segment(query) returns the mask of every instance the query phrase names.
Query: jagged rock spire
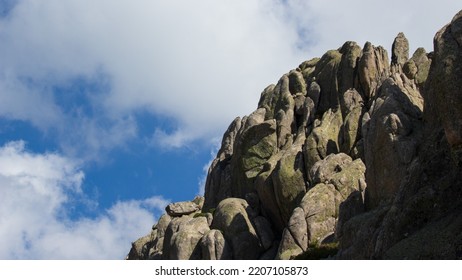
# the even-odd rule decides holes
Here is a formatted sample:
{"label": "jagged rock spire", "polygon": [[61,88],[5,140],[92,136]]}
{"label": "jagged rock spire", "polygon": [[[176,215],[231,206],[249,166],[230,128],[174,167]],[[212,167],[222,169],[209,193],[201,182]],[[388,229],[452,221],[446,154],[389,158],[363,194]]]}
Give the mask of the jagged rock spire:
{"label": "jagged rock spire", "polygon": [[429,54],[420,47],[409,60],[409,43],[402,32],[393,41],[391,67],[385,49],[367,42],[362,50],[355,42],[347,42],[340,49],[328,51],[323,57],[303,62],[298,68],[282,76],[278,83],[264,89],[256,110],[248,116],[235,119],[223,136],[222,146],[210,168],[206,184],[205,199],[169,205],[151,233],[135,242],[128,257],[132,259],[225,259],[232,258],[289,259],[301,255],[309,258],[310,250],[329,243],[340,250],[330,258],[461,258],[462,190],[461,162],[462,154],[462,50],[462,11],[435,36],[435,55]]}
{"label": "jagged rock spire", "polygon": [[392,45],[392,59],[391,63],[393,64],[397,64],[402,66],[409,58],[409,43],[407,39],[404,34],[404,33],[400,32],[395,39]]}

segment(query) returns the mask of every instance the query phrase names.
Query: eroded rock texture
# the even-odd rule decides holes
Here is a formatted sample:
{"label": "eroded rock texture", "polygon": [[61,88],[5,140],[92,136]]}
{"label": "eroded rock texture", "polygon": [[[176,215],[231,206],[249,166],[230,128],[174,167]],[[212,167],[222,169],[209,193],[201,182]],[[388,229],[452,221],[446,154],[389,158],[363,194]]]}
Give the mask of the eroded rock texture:
{"label": "eroded rock texture", "polygon": [[235,119],[224,134],[221,148],[210,167],[205,188],[205,202],[200,199],[170,205],[149,234],[134,242],[128,259],[289,259],[306,254],[326,244],[338,247],[338,251],[324,257],[351,259],[390,258],[395,259],[462,258],[462,62],[462,11],[451,22],[437,33],[434,40],[435,50],[432,54],[419,47],[410,57],[408,39],[400,32],[392,44],[391,62],[385,49],[367,42],[363,48],[350,41],[336,50],[329,51],[321,57],[305,61],[285,75],[275,84],[264,88],[256,110],[248,116]]}

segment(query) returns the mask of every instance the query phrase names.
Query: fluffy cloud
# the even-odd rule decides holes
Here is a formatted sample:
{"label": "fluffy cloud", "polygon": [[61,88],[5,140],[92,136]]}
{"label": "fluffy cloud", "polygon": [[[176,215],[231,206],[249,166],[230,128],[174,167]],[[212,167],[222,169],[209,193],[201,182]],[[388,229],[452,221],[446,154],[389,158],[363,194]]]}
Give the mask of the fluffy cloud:
{"label": "fluffy cloud", "polygon": [[[0,80],[1,116],[26,120],[41,128],[56,128],[69,147],[76,142],[93,153],[99,149],[110,149],[138,136],[137,120],[127,121],[138,111],[142,110],[156,116],[168,117],[174,122],[168,129],[161,126],[151,131],[152,140],[157,144],[177,147],[198,139],[205,140],[221,134],[235,116],[247,114],[253,110],[263,88],[270,83],[274,83],[283,72],[295,67],[305,59],[323,54],[325,50],[339,47],[345,40],[354,40],[361,44],[368,40],[388,47],[396,34],[402,30],[406,33],[414,47],[423,46],[430,50],[432,35],[458,11],[458,4],[449,0],[439,1],[437,6],[429,2],[392,0],[388,2],[370,1],[273,0],[235,1],[168,1],[52,0],[41,2],[30,0],[6,1],[17,5],[0,21]],[[90,114],[84,110],[77,114],[69,114],[68,109],[55,102],[59,95],[83,94],[59,91],[55,88],[66,88],[82,80],[99,80],[102,73],[108,86],[89,93],[93,108]],[[93,134],[90,138],[72,137],[73,134],[87,133],[88,124]],[[111,143],[99,143],[111,138],[116,139]]]}
{"label": "fluffy cloud", "polygon": [[318,56],[323,54],[326,50],[337,48],[347,41],[356,41],[362,46],[367,40],[376,45],[381,45],[390,50],[393,39],[400,32],[404,32],[410,43],[411,51],[423,46],[427,51],[433,50],[433,37],[438,30],[450,21],[455,14],[460,10],[460,5],[454,1],[448,0],[440,0],[436,6],[435,2],[415,0],[404,1],[394,0],[384,2],[355,0],[347,1],[338,0],[334,1],[312,0],[307,1],[301,0],[287,0],[288,10],[293,21],[303,30],[307,31],[306,35],[311,46],[308,48],[309,52]]}
{"label": "fluffy cloud", "polygon": [[[355,40],[361,45],[367,41],[389,48],[395,35],[402,30],[409,39],[412,49],[422,46],[431,51],[433,35],[461,8],[457,1],[441,0],[437,3],[414,0],[366,1],[279,0],[227,1],[71,0],[0,0],[0,118],[28,121],[51,138],[56,138],[64,155],[55,153],[36,154],[25,150],[24,142],[11,142],[0,148],[0,258],[122,258],[133,239],[146,233],[145,227],[153,222],[166,202],[160,197],[115,203],[111,208],[93,218],[71,219],[67,211],[76,205],[75,198],[85,196],[80,189],[85,176],[72,156],[85,160],[89,157],[99,157],[99,152],[114,149],[136,138],[150,138],[145,143],[175,148],[199,140],[212,146],[235,116],[250,113],[255,107],[262,89],[270,83],[274,83],[283,72],[295,67],[305,59],[321,55],[328,49],[338,48],[345,40]],[[144,122],[155,122],[145,136],[141,134],[139,112],[153,118],[143,118]]]}
{"label": "fluffy cloud", "polygon": [[69,206],[76,207],[74,198],[82,194],[81,187],[84,176],[78,165],[72,160],[55,153],[35,154],[25,150],[24,142],[9,142],[0,149],[0,196],[2,200],[0,208],[0,259],[122,259],[130,248],[130,242],[150,231],[148,225],[153,224],[156,218],[155,213],[160,213],[168,202],[160,197],[153,197],[143,200],[120,201],[94,218],[86,218],[70,219],[68,213]]}
{"label": "fluffy cloud", "polygon": [[[189,141],[207,138],[221,132],[234,117],[251,111],[259,97],[261,91],[267,84],[276,80],[282,71],[294,66],[302,60],[302,55],[295,46],[298,39],[297,34],[282,18],[282,4],[278,1],[227,1],[219,3],[215,1],[110,1],[106,0],[90,1],[73,0],[67,1],[50,0],[40,4],[35,1],[25,0],[19,2],[10,15],[2,20],[0,30],[0,75],[0,84],[10,85],[11,90],[0,91],[2,99],[11,99],[11,103],[3,106],[12,110],[1,110],[2,115],[31,121],[41,127],[61,127],[61,134],[67,136],[77,131],[65,129],[74,121],[76,127],[80,127],[80,120],[70,119],[69,113],[56,103],[57,95],[70,93],[56,91],[56,87],[63,88],[76,81],[76,77],[92,80],[102,72],[111,82],[98,97],[91,100],[98,108],[97,114],[91,117],[118,123],[140,110],[173,119],[175,124],[171,130],[160,127],[152,132],[153,140],[160,144],[180,146]],[[38,99],[34,106],[47,111],[50,116],[46,118],[24,105],[25,100],[16,96],[16,88],[28,88],[24,95],[37,91],[46,98]],[[121,142],[131,139],[134,135],[130,134],[120,138]],[[112,132],[103,126],[96,126],[96,130]],[[130,123],[129,130],[136,131],[136,123]],[[106,139],[96,133],[95,139]],[[77,117],[89,117],[84,112]],[[16,102],[22,106],[10,106]]]}

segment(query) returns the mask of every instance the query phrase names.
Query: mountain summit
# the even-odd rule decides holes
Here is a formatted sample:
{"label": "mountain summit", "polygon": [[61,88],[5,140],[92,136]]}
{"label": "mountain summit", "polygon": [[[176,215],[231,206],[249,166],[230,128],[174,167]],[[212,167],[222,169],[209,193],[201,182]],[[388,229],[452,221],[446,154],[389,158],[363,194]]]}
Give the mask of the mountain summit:
{"label": "mountain summit", "polygon": [[209,170],[204,197],[197,197],[193,201],[172,203],[149,234],[133,243],[127,259],[282,259],[305,258],[362,259],[462,259],[462,14],[462,10],[434,37],[434,52],[428,53],[421,47],[410,57],[408,39],[400,32],[392,44],[391,62],[385,49],[367,42],[362,49],[354,42],[347,42],[338,49],[329,51],[321,57],[302,62],[297,68],[282,76],[276,85],[270,85],[263,90],[257,109],[248,116],[235,119],[224,134],[221,147]]}

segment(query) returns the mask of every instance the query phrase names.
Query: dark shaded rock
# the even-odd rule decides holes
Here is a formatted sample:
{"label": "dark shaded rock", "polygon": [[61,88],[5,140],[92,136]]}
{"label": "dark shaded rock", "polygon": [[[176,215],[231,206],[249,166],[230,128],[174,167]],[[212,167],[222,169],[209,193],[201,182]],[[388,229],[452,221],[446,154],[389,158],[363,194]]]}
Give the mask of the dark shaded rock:
{"label": "dark shaded rock", "polygon": [[276,235],[280,235],[280,234],[284,228],[286,223],[283,219],[276,196],[275,191],[275,187],[274,182],[272,176],[271,176],[276,166],[282,155],[282,153],[278,153],[269,159],[261,173],[257,177],[255,181],[256,190],[260,199],[262,212],[272,223],[276,231]]}
{"label": "dark shaded rock", "polygon": [[347,222],[352,218],[365,212],[366,210],[364,197],[365,193],[365,181],[363,180],[360,184],[360,189],[352,192],[345,201],[342,202],[339,207],[339,215],[337,225],[335,231],[336,235],[336,239],[341,239],[343,231],[343,225]]}
{"label": "dark shaded rock", "polygon": [[337,232],[337,237],[339,241],[339,251],[336,257],[340,259],[370,259],[374,254],[375,248],[375,244],[380,226],[383,219],[389,208],[377,208],[372,211],[366,212],[360,215],[355,216],[350,219],[346,223],[342,225],[341,230]]}
{"label": "dark shaded rock", "polygon": [[232,259],[232,252],[229,244],[224,237],[222,233],[218,230],[212,229],[206,234],[202,238],[200,242],[201,246],[202,254],[204,260],[228,260]]}
{"label": "dark shaded rock", "polygon": [[309,240],[309,235],[308,228],[306,220],[306,215],[304,211],[301,207],[294,208],[294,210],[287,224],[287,226],[282,233],[282,236],[275,259],[285,259],[283,260],[292,259],[298,255],[302,252],[308,250]]}
{"label": "dark shaded rock", "polygon": [[283,233],[281,242],[280,243],[278,249],[277,254],[275,258],[277,260],[288,260],[302,253],[303,251],[296,243],[294,238],[288,229],[286,228]]}
{"label": "dark shaded rock", "polygon": [[306,191],[306,179],[303,171],[304,167],[304,163],[302,149],[305,137],[302,134],[291,147],[284,151],[275,168],[272,174],[272,179],[275,196],[282,218],[284,222],[288,221],[293,210],[299,203]]}
{"label": "dark shaded rock", "polygon": [[231,196],[232,191],[231,188],[231,158],[233,154],[234,144],[237,135],[242,125],[242,122],[241,118],[236,118],[230,125],[224,134],[221,146],[216,158],[212,162],[211,166],[209,168],[205,186],[205,191],[204,195],[205,199],[203,208],[206,210],[216,207],[221,200]]}
{"label": "dark shaded rock", "polygon": [[384,259],[441,259],[453,260],[462,258],[462,216],[458,214],[452,214],[430,223],[426,226],[413,234],[407,236],[387,250],[383,256]]}
{"label": "dark shaded rock", "polygon": [[320,85],[321,92],[319,100],[319,104],[317,106],[317,112],[322,113],[326,112],[329,108],[333,108],[337,107],[340,103],[338,90],[337,71],[342,58],[342,54],[336,50],[331,50],[324,54],[321,58],[317,64],[314,73],[315,78],[316,76],[316,82]]}
{"label": "dark shaded rock", "polygon": [[262,246],[264,250],[269,250],[273,243],[275,238],[275,235],[271,226],[271,224],[265,217],[261,216],[257,216],[253,221],[254,226],[257,234],[261,242]]}
{"label": "dark shaded rock", "polygon": [[225,238],[230,241],[234,258],[239,259],[258,259],[262,251],[262,246],[255,229],[250,219],[254,214],[245,200],[236,198],[229,198],[220,202],[215,211],[212,228],[222,231]]}
{"label": "dark shaded rock", "polygon": [[430,103],[435,104],[435,112],[441,121],[447,139],[457,160],[459,160],[462,149],[462,70],[462,10],[452,19],[451,24],[447,25],[437,33],[434,39],[434,46],[435,50],[432,68],[430,72],[432,93],[428,95]]}
{"label": "dark shaded rock", "polygon": [[250,127],[243,131],[236,145],[235,154],[232,159],[232,174],[231,178],[232,188],[232,195],[235,197],[244,197],[246,193],[253,192],[255,191],[254,182],[255,178],[263,169],[263,167],[270,157],[277,152],[277,146],[276,121],[273,119]]}
{"label": "dark shaded rock", "polygon": [[344,94],[347,90],[352,89],[357,87],[359,82],[357,74],[357,66],[360,57],[362,53],[362,49],[354,42],[346,42],[340,50],[342,57],[339,66],[337,80],[338,78],[338,90],[339,94]]}
{"label": "dark shaded rock", "polygon": [[[172,203],[167,209],[170,215],[163,215],[150,233],[134,242],[127,259],[291,259],[295,257],[325,257],[343,259],[422,259],[462,259],[462,164],[462,11],[434,37],[435,51],[428,53],[420,47],[409,59],[409,44],[402,33],[393,42],[391,67],[385,49],[366,43],[362,51],[355,42],[347,42],[340,49],[327,52],[322,58],[305,61],[296,69],[282,76],[276,85],[270,85],[262,92],[257,110],[248,116],[234,121],[223,136],[222,146],[208,172],[204,203],[200,197],[177,208]],[[318,254],[323,248],[328,250],[328,254]]]}
{"label": "dark shaded rock", "polygon": [[396,193],[400,185],[407,175],[409,165],[416,155],[418,146],[422,139],[422,116],[423,100],[414,84],[403,75],[394,74],[391,78],[387,79],[380,88],[377,98],[369,111],[370,119],[365,125],[364,134],[365,143],[366,179],[368,186],[366,194],[366,204],[369,209],[374,208],[382,202],[391,201]]}
{"label": "dark shaded rock", "polygon": [[[162,257],[163,251],[164,237],[167,229],[172,219],[172,217],[171,216],[167,214],[163,214],[159,219],[157,223],[152,228],[151,237],[152,235],[152,241],[148,243],[146,243],[146,245],[149,249],[149,255],[146,257],[149,259],[161,259]],[[155,232],[155,236],[153,235]]]}
{"label": "dark shaded rock", "polygon": [[313,101],[314,105],[314,109],[316,109],[318,107],[320,95],[321,93],[321,89],[319,85],[316,81],[313,81],[310,85],[308,90],[307,97],[308,97]]}
{"label": "dark shaded rock", "polygon": [[296,95],[298,93],[302,93],[304,96],[307,92],[306,85],[305,81],[301,72],[295,70],[291,70],[288,76],[289,80],[289,90],[292,95]]}
{"label": "dark shaded rock", "polygon": [[279,241],[274,241],[272,245],[268,250],[263,253],[259,259],[260,260],[273,260],[276,258],[279,246]]}

